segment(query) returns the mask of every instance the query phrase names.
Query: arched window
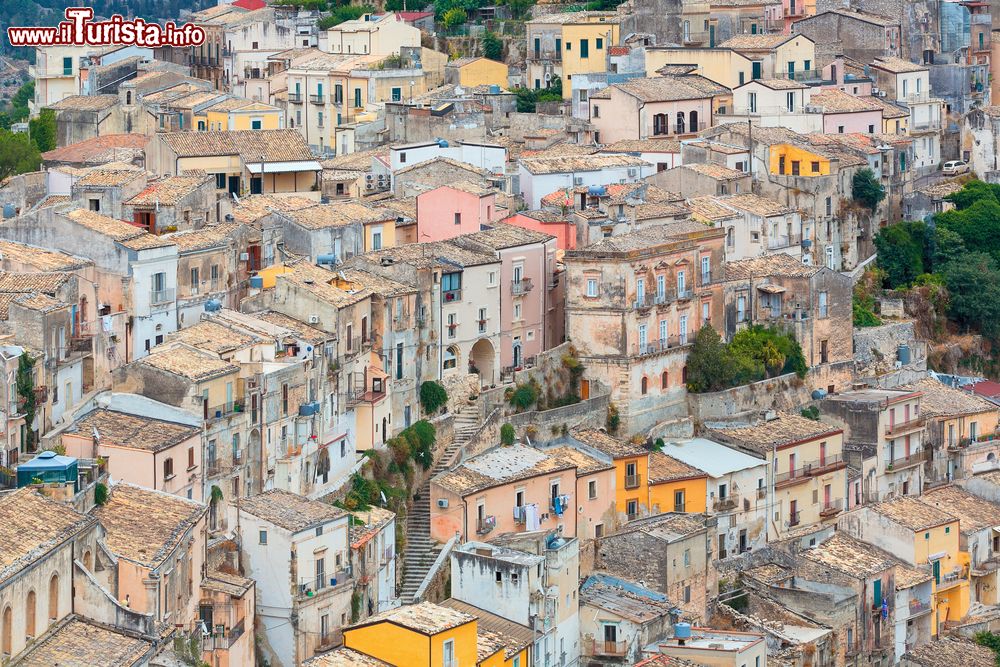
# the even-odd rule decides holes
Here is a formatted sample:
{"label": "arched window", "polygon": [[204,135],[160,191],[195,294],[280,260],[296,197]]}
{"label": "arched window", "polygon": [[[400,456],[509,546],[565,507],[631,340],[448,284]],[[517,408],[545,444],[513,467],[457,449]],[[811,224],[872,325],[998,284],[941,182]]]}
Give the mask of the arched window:
{"label": "arched window", "polygon": [[669,385],[669,376],[667,371],[663,371],[661,375],[661,389],[667,389]]}
{"label": "arched window", "polygon": [[4,655],[11,655],[12,651],[12,611],[9,606],[4,609],[2,623],[2,637],[0,637],[0,643],[2,643],[2,651]]}
{"label": "arched window", "polygon": [[32,590],[27,594],[25,609],[26,623],[25,627],[26,627],[25,633],[27,638],[32,638],[36,636],[36,593]]}
{"label": "arched window", "polygon": [[689,127],[691,132],[698,132],[698,113],[695,109],[689,112]]}
{"label": "arched window", "polygon": [[686,385],[688,376],[688,370],[686,364],[682,369],[682,383]]}
{"label": "arched window", "polygon": [[641,394],[643,395],[647,394],[648,386],[648,379],[644,376],[641,380]]}
{"label": "arched window", "polygon": [[455,369],[457,366],[458,349],[454,346],[449,346],[444,352],[443,369]]}
{"label": "arched window", "polygon": [[[59,574],[53,574],[49,582],[48,605],[48,616],[50,620],[54,621],[58,619],[59,615]],[[89,558],[89,552],[87,552],[87,558]]]}
{"label": "arched window", "polygon": [[89,572],[93,572],[92,563],[92,556],[89,550],[85,552],[83,562],[85,567]]}

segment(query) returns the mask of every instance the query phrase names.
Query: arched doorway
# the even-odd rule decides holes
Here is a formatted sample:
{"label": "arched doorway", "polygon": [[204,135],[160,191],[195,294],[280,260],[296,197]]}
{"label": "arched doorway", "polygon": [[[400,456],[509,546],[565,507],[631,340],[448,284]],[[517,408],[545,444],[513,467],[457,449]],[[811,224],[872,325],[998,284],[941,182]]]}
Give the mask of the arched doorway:
{"label": "arched doorway", "polygon": [[26,619],[25,632],[27,638],[34,638],[36,635],[36,594],[32,589],[27,596],[25,608],[25,615]]}
{"label": "arched doorway", "polygon": [[[50,579],[49,585],[48,608],[48,616],[50,620],[54,621],[58,619],[59,603],[58,595],[59,591],[59,576],[56,572]],[[86,553],[89,560],[89,552]]]}
{"label": "arched doorway", "polygon": [[474,366],[480,377],[480,386],[487,387],[495,384],[495,351],[493,345],[489,340],[484,338],[476,342],[473,346],[470,353],[470,364]]}
{"label": "arched doorway", "polygon": [[2,621],[2,645],[2,650],[3,654],[9,656],[12,652],[12,610],[9,606],[4,609]]}

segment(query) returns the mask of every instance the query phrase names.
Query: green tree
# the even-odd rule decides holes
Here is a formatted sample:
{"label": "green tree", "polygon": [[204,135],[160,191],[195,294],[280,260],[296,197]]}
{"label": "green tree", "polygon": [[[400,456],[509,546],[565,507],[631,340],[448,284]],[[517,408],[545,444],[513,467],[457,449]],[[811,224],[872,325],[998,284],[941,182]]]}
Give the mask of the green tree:
{"label": "green tree", "polygon": [[884,228],[877,233],[875,240],[878,266],[885,271],[887,285],[892,288],[909,286],[920,274],[925,273],[925,251],[926,225],[922,222],[900,222]]}
{"label": "green tree", "polygon": [[487,31],[483,38],[483,53],[486,58],[497,61],[503,61],[503,41],[493,32]]}
{"label": "green tree", "polygon": [[522,19],[527,15],[529,10],[534,4],[534,0],[509,0],[507,4],[511,12],[512,18],[517,19]]}
{"label": "green tree", "polygon": [[386,11],[391,12],[396,12],[405,11],[405,4],[404,0],[386,0],[385,7]]}
{"label": "green tree", "polygon": [[363,6],[346,5],[336,7],[329,16],[320,19],[318,25],[321,30],[325,30],[350,20],[354,20],[361,17],[365,14],[374,12],[376,8],[369,6]]}
{"label": "green tree", "polygon": [[56,117],[55,112],[51,109],[42,109],[37,117],[29,121],[29,133],[31,138],[40,153],[52,150],[56,148]]}
{"label": "green tree", "polygon": [[13,133],[6,130],[0,130],[0,181],[4,180],[10,176],[26,172],[37,171],[41,163],[41,157],[38,149],[25,133]]}
{"label": "green tree", "polygon": [[501,444],[508,446],[513,445],[516,438],[516,433],[514,428],[510,423],[506,423],[501,426],[500,433],[500,438]]}
{"label": "green tree", "polygon": [[989,253],[1000,262],[1000,203],[993,196],[986,196],[960,210],[953,210],[935,215],[935,223],[956,233],[961,237],[966,248]]}
{"label": "green tree", "polygon": [[420,391],[420,401],[425,413],[432,416],[436,411],[447,404],[447,393],[444,387],[440,384],[434,381],[426,381],[421,384]]}
{"label": "green tree", "polygon": [[689,353],[687,363],[687,389],[695,393],[717,391],[732,386],[737,374],[736,364],[731,353],[711,324],[701,328],[696,335]]}
{"label": "green tree", "polygon": [[997,265],[991,256],[985,253],[967,253],[961,260],[950,263],[941,269],[949,293],[948,310],[949,317],[961,326],[978,330],[991,341],[1000,341],[1000,274],[997,269]]}
{"label": "green tree", "polygon": [[458,7],[453,7],[444,12],[442,17],[442,21],[446,30],[451,31],[463,24],[468,20],[468,15],[465,9]]}
{"label": "green tree", "polygon": [[32,449],[35,441],[35,432],[32,426],[35,417],[36,403],[34,373],[35,360],[24,352],[19,358],[15,384],[26,426],[25,445],[28,450]]}
{"label": "green tree", "polygon": [[962,257],[968,252],[963,239],[959,234],[944,226],[938,224],[934,231],[933,268],[936,269]]}
{"label": "green tree", "polygon": [[955,204],[958,210],[966,209],[973,204],[984,199],[992,199],[1000,202],[1000,185],[990,184],[977,180],[966,182],[962,189],[946,196],[945,199]]}
{"label": "green tree", "polygon": [[878,205],[885,197],[885,189],[879,182],[874,173],[870,168],[863,168],[855,173],[852,182],[852,195],[853,199],[862,205],[874,212]]}
{"label": "green tree", "polygon": [[997,664],[1000,665],[1000,635],[989,631],[983,631],[977,633],[974,637],[974,641],[978,644],[987,648],[993,651],[996,657]]}

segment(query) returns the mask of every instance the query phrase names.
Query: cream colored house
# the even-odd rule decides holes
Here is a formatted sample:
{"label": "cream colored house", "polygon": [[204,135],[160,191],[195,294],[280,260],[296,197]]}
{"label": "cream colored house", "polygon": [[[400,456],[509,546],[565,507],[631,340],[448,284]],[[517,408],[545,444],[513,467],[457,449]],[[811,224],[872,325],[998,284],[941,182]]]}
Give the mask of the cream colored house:
{"label": "cream colored house", "polygon": [[379,16],[367,13],[358,19],[341,23],[319,34],[319,49],[325,53],[356,55],[360,54],[382,56],[399,55],[401,47],[420,47],[421,30],[407,23],[396,13],[390,13]]}

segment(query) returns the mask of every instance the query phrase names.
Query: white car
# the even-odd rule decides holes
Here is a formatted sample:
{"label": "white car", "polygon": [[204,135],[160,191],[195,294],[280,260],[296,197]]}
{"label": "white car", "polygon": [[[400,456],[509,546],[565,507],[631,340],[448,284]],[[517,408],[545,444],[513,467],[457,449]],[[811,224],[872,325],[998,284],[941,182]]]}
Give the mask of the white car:
{"label": "white car", "polygon": [[960,160],[946,161],[942,167],[942,175],[956,175],[968,172],[970,168],[967,162]]}

